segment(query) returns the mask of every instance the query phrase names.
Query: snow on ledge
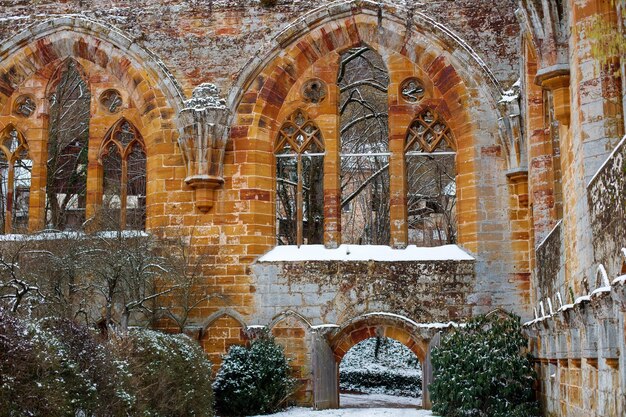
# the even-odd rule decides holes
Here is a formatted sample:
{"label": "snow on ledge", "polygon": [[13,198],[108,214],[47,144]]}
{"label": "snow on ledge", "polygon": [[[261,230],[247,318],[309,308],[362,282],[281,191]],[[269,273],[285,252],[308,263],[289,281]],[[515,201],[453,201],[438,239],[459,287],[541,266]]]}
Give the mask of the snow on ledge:
{"label": "snow on ledge", "polygon": [[593,296],[591,297],[604,293],[610,293],[612,289],[611,288],[610,286],[606,286],[595,289],[590,295]]}
{"label": "snow on ledge", "polygon": [[626,284],[626,275],[620,275],[613,280],[612,284],[613,286],[622,285]]}
{"label": "snow on ledge", "polygon": [[436,247],[419,247],[411,245],[404,249],[394,249],[388,246],[380,245],[348,245],[344,244],[335,249],[329,249],[321,245],[304,245],[300,246],[290,245],[277,246],[260,258],[258,262],[327,261],[379,261],[384,262],[407,261],[442,261],[446,260],[463,261],[476,259],[456,245],[447,245]]}
{"label": "snow on ledge", "polygon": [[72,239],[76,239],[84,237],[96,237],[106,239],[121,238],[148,237],[150,235],[144,231],[138,230],[123,230],[121,231],[103,231],[88,235],[83,232],[75,231],[47,231],[31,234],[12,234],[0,235],[0,241],[15,241],[19,242],[24,241],[36,241],[51,240]]}

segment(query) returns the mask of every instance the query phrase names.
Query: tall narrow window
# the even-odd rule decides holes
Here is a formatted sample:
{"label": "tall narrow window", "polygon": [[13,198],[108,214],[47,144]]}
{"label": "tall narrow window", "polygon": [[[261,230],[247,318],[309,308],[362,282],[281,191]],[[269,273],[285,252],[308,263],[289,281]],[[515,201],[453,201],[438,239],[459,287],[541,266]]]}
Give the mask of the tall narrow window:
{"label": "tall narrow window", "polygon": [[342,242],[352,244],[373,244],[388,245],[390,240],[389,202],[390,198],[388,116],[388,91],[389,76],[382,58],[374,51],[364,46],[351,49],[342,54],[338,78],[340,93],[339,113],[341,120],[341,220]]}
{"label": "tall narrow window", "polygon": [[121,120],[112,130],[104,141],[100,158],[103,168],[103,186],[102,209],[103,224],[104,228],[140,230],[145,229],[146,201],[146,156],[143,140],[134,127],[125,120]]}
{"label": "tall narrow window", "polygon": [[46,203],[46,226],[58,230],[74,230],[81,229],[85,219],[89,127],[91,94],[81,75],[78,64],[70,59],[61,69],[57,78],[58,83],[50,98],[50,113],[47,170]]}
{"label": "tall narrow window", "polygon": [[16,129],[9,127],[0,138],[0,233],[12,233],[26,232],[28,225],[29,203],[31,180],[32,162],[29,157],[27,145],[22,135],[18,133]]}
{"label": "tall narrow window", "polygon": [[410,126],[407,134],[405,151],[408,192],[407,201],[409,244],[414,244],[420,246],[436,246],[456,243],[456,177],[455,165],[456,145],[450,130],[438,114],[430,110],[426,110],[417,116]]}
{"label": "tall narrow window", "polygon": [[275,146],[277,190],[276,197],[276,223],[278,244],[285,245],[316,244],[323,243],[324,206],[323,187],[323,166],[324,144],[320,130],[302,111],[298,110],[283,124],[278,135]]}

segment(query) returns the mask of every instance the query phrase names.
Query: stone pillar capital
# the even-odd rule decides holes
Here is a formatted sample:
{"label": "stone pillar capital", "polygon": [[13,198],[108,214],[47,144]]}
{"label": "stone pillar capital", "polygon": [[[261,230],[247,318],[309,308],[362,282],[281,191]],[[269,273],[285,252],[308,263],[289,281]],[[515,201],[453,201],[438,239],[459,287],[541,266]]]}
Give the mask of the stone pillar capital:
{"label": "stone pillar capital", "polygon": [[228,124],[230,112],[223,99],[219,95],[219,90],[215,85],[206,83],[200,85],[194,89],[191,99],[185,101],[185,107],[179,112],[180,129],[179,144],[185,161],[187,172],[185,182],[195,190],[196,205],[201,211],[206,212],[210,210],[214,203],[214,191],[224,183],[223,174],[224,156],[228,133]]}

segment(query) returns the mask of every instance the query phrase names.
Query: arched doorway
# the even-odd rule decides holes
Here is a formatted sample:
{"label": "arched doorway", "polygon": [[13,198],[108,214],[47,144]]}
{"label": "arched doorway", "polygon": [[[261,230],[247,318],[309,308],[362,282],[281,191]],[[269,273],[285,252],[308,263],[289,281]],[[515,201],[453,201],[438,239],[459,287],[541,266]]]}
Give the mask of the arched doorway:
{"label": "arched doorway", "polygon": [[344,356],[339,365],[339,383],[340,395],[339,402],[340,408],[417,408],[422,406],[422,367],[416,355],[403,344],[393,339],[382,336],[378,336],[363,340],[352,347]]}
{"label": "arched doorway", "polygon": [[365,314],[348,321],[341,326],[332,330],[325,334],[317,334],[314,339],[312,364],[314,384],[314,401],[316,409],[335,408],[340,407],[340,365],[345,355],[356,345],[368,339],[379,337],[393,339],[414,354],[422,368],[422,408],[430,409],[430,402],[428,388],[432,375],[430,364],[430,348],[442,327],[418,323],[408,318],[396,314],[379,312]]}

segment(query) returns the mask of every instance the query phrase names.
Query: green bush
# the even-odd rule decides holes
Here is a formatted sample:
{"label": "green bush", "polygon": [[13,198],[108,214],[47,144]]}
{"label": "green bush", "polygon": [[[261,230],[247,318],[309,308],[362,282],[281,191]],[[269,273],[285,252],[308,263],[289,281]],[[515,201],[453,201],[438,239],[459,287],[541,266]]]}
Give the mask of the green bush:
{"label": "green bush", "polygon": [[107,346],[100,344],[90,330],[69,320],[47,319],[40,322],[18,318],[0,309],[0,408],[3,416],[66,416],[71,415],[108,416],[127,416],[126,410],[134,398],[129,395],[117,363]]}
{"label": "green bush", "polygon": [[216,377],[213,387],[216,400],[216,409],[221,415],[230,416],[247,416],[261,414],[270,414],[284,408],[295,387],[295,379],[290,376],[290,368],[282,347],[276,344],[272,338],[262,338],[254,341],[249,348],[233,345],[223,359],[223,363]]}
{"label": "green bush", "polygon": [[66,319],[48,318],[39,321],[18,317],[0,307],[0,415],[10,417],[34,416],[60,417],[71,416],[116,417],[136,416],[151,417],[211,417],[213,401],[211,385],[211,364],[199,345],[184,335],[169,335],[147,330],[137,330],[125,335],[114,334],[111,341],[100,339],[93,330]]}
{"label": "green bush", "polygon": [[528,342],[522,334],[519,317],[512,315],[494,315],[480,316],[471,320],[466,327],[457,329],[454,333],[444,336],[440,346],[433,350],[432,361],[434,372],[434,381],[430,385],[430,389],[434,412],[444,417],[529,417],[538,415],[537,403],[533,398],[533,384],[535,376],[529,355],[522,353]]}
{"label": "green bush", "polygon": [[68,370],[64,379],[64,387],[63,391],[71,397],[73,414],[83,414],[87,416],[126,416],[135,399],[132,390],[129,377],[120,365],[113,353],[109,344],[101,342],[94,331],[85,326],[66,319],[52,318],[40,321],[40,326],[46,333],[46,337],[56,345],[57,349],[62,353],[64,367]]}
{"label": "green bush", "polygon": [[146,417],[185,417],[213,417],[213,399],[211,387],[211,364],[201,347],[187,336],[181,334],[171,335],[149,330],[132,331],[118,342],[118,354],[124,358],[135,391],[136,403],[131,414]]}
{"label": "green bush", "polygon": [[340,364],[340,390],[343,391],[373,394],[381,394],[410,397],[421,397],[422,373],[419,361],[415,354],[400,342],[384,337],[368,338],[358,343],[349,350],[343,358]]}

